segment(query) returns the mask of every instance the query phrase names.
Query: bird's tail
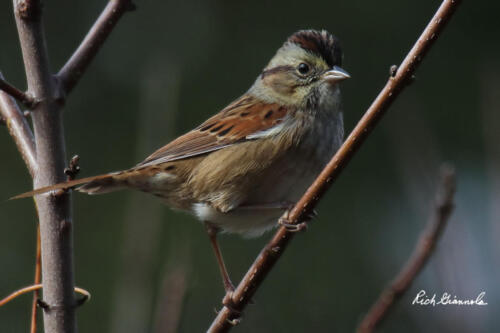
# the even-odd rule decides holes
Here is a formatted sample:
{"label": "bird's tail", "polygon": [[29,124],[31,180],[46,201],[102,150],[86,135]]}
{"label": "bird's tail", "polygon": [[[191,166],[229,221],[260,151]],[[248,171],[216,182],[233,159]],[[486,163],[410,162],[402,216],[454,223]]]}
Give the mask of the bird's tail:
{"label": "bird's tail", "polygon": [[117,172],[79,179],[64,182],[49,186],[44,187],[14,196],[10,200],[30,197],[52,191],[57,190],[66,190],[76,188],[77,191],[89,194],[100,194],[115,191],[125,187],[124,181],[123,181],[129,171],[120,171],[122,172]]}

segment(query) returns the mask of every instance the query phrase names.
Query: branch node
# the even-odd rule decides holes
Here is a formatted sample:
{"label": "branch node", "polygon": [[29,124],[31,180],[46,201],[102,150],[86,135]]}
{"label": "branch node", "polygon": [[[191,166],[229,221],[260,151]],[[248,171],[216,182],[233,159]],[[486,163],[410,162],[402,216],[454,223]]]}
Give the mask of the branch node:
{"label": "branch node", "polygon": [[231,326],[235,326],[239,324],[241,322],[241,318],[236,318],[232,319],[226,319],[226,320]]}
{"label": "branch node", "polygon": [[66,174],[68,182],[69,181],[74,180],[76,176],[80,171],[81,170],[79,164],[80,159],[79,155],[74,155],[71,159],[68,167],[64,169],[64,173]]}
{"label": "branch node", "polygon": [[[67,177],[67,181],[69,181],[74,180],[76,176],[80,171],[79,161],[80,159],[79,155],[74,155],[71,159],[68,167],[64,168],[64,173],[65,173]],[[52,193],[52,195],[57,198],[69,192],[70,189],[60,189],[56,191]]]}
{"label": "branch node", "polygon": [[390,66],[389,73],[391,77],[395,77],[397,73],[398,67],[397,65],[393,64],[394,65]]}
{"label": "branch node", "polygon": [[37,306],[43,309],[44,310],[49,311],[50,309],[50,308],[49,304],[44,301],[41,299],[37,299]]}

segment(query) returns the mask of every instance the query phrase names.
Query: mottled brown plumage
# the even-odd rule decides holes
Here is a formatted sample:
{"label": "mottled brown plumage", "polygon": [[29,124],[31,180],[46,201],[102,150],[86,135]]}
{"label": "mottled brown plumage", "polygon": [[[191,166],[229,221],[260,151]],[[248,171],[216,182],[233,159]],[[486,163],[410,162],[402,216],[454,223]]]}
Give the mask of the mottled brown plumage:
{"label": "mottled brown plumage", "polygon": [[57,184],[20,195],[15,198],[37,195],[53,190],[75,188],[79,191],[90,194],[105,193],[125,188],[129,188],[151,193],[161,198],[168,206],[192,213],[205,223],[219,262],[226,289],[230,291],[232,285],[227,275],[215,237],[218,230],[253,235],[257,235],[276,224],[277,218],[294,202],[299,198],[340,145],[343,137],[343,124],[340,103],[339,82],[350,76],[340,68],[341,52],[338,40],[326,31],[303,30],[293,34],[282,46],[264,69],[250,89],[241,97],[191,131],[183,135],[156,151],[139,164],[128,170]]}

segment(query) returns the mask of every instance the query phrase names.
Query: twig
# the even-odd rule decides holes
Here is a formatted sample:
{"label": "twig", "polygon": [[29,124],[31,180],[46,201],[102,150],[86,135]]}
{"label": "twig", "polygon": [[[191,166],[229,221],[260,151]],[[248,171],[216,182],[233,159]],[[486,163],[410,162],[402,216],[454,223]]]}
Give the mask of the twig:
{"label": "twig", "polygon": [[[33,177],[37,168],[34,134],[25,118],[25,116],[18,107],[14,99],[8,94],[3,91],[0,91],[0,115],[4,120],[10,134],[14,140],[19,151],[32,177]],[[4,79],[1,73],[0,74],[0,79]]]}
{"label": "twig", "polygon": [[[37,233],[36,254],[35,275],[34,280],[34,284],[36,285],[41,283],[41,246],[40,231],[39,224],[37,224]],[[39,298],[39,290],[36,290],[33,295],[32,306],[31,324],[30,331],[32,333],[37,333],[37,301]]]}
{"label": "twig", "polygon": [[[357,150],[365,140],[394,100],[405,87],[423,58],[433,44],[459,4],[460,0],[444,0],[432,19],[425,29],[422,34],[394,74],[389,79],[385,86],[341,147],[289,214],[288,220],[295,224],[304,219],[314,208],[317,203],[348,163]],[[238,312],[242,312],[265,278],[284,251],[294,234],[281,227],[260,253],[233,293],[231,298],[232,304],[231,309],[225,306],[221,309],[209,328],[207,332],[228,332],[232,327],[232,322],[238,318]]]}
{"label": "twig", "polygon": [[13,97],[20,102],[29,107],[33,107],[34,101],[29,95],[22,91],[18,89],[6,81],[0,73],[0,90],[1,90]]}
{"label": "twig", "polygon": [[131,0],[110,0],[103,11],[72,56],[62,68],[57,75],[59,79],[62,89],[65,95],[69,94],[82,76],[113,29],[118,21],[126,11],[136,9]]}
{"label": "twig", "polygon": [[388,314],[397,301],[409,288],[413,281],[425,265],[436,247],[438,241],[454,208],[453,199],[455,191],[455,173],[452,167],[443,167],[441,174],[441,183],[437,191],[434,209],[425,229],[421,234],[411,256],[401,270],[390,284],[380,295],[358,326],[357,333],[369,333],[374,331]]}
{"label": "twig", "polygon": [[[12,293],[6,297],[0,300],[0,307],[5,305],[9,302],[18,297],[24,294],[34,291],[38,291],[42,289],[44,285],[40,284],[35,284],[30,286],[22,288]],[[83,295],[82,299],[76,302],[75,305],[77,306],[81,305],[80,302],[84,302],[89,300],[91,298],[91,294],[86,290],[82,288],[78,287],[74,287],[74,291],[78,293]],[[38,300],[38,304],[40,304],[40,300]]]}

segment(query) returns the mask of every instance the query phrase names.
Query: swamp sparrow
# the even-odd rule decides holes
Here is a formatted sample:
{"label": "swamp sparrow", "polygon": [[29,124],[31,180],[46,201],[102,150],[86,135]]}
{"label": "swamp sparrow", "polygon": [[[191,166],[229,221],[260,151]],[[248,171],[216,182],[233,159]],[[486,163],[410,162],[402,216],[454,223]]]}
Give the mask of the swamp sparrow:
{"label": "swamp sparrow", "polygon": [[292,204],[298,200],[342,143],[343,137],[343,122],[340,104],[339,82],[348,78],[348,74],[340,68],[342,55],[338,40],[326,31],[305,30],[294,33],[277,52],[247,92],[204,123],[159,149],[139,164],[128,170],[70,181],[42,188],[20,195],[14,198],[27,197],[58,189],[74,188],[78,191],[90,194],[100,194],[128,188],[135,189],[155,195],[170,207],[190,212],[205,224],[217,257],[226,291],[232,291],[233,287],[224,265],[216,239],[217,231],[223,231],[257,236],[275,224],[278,219]]}

